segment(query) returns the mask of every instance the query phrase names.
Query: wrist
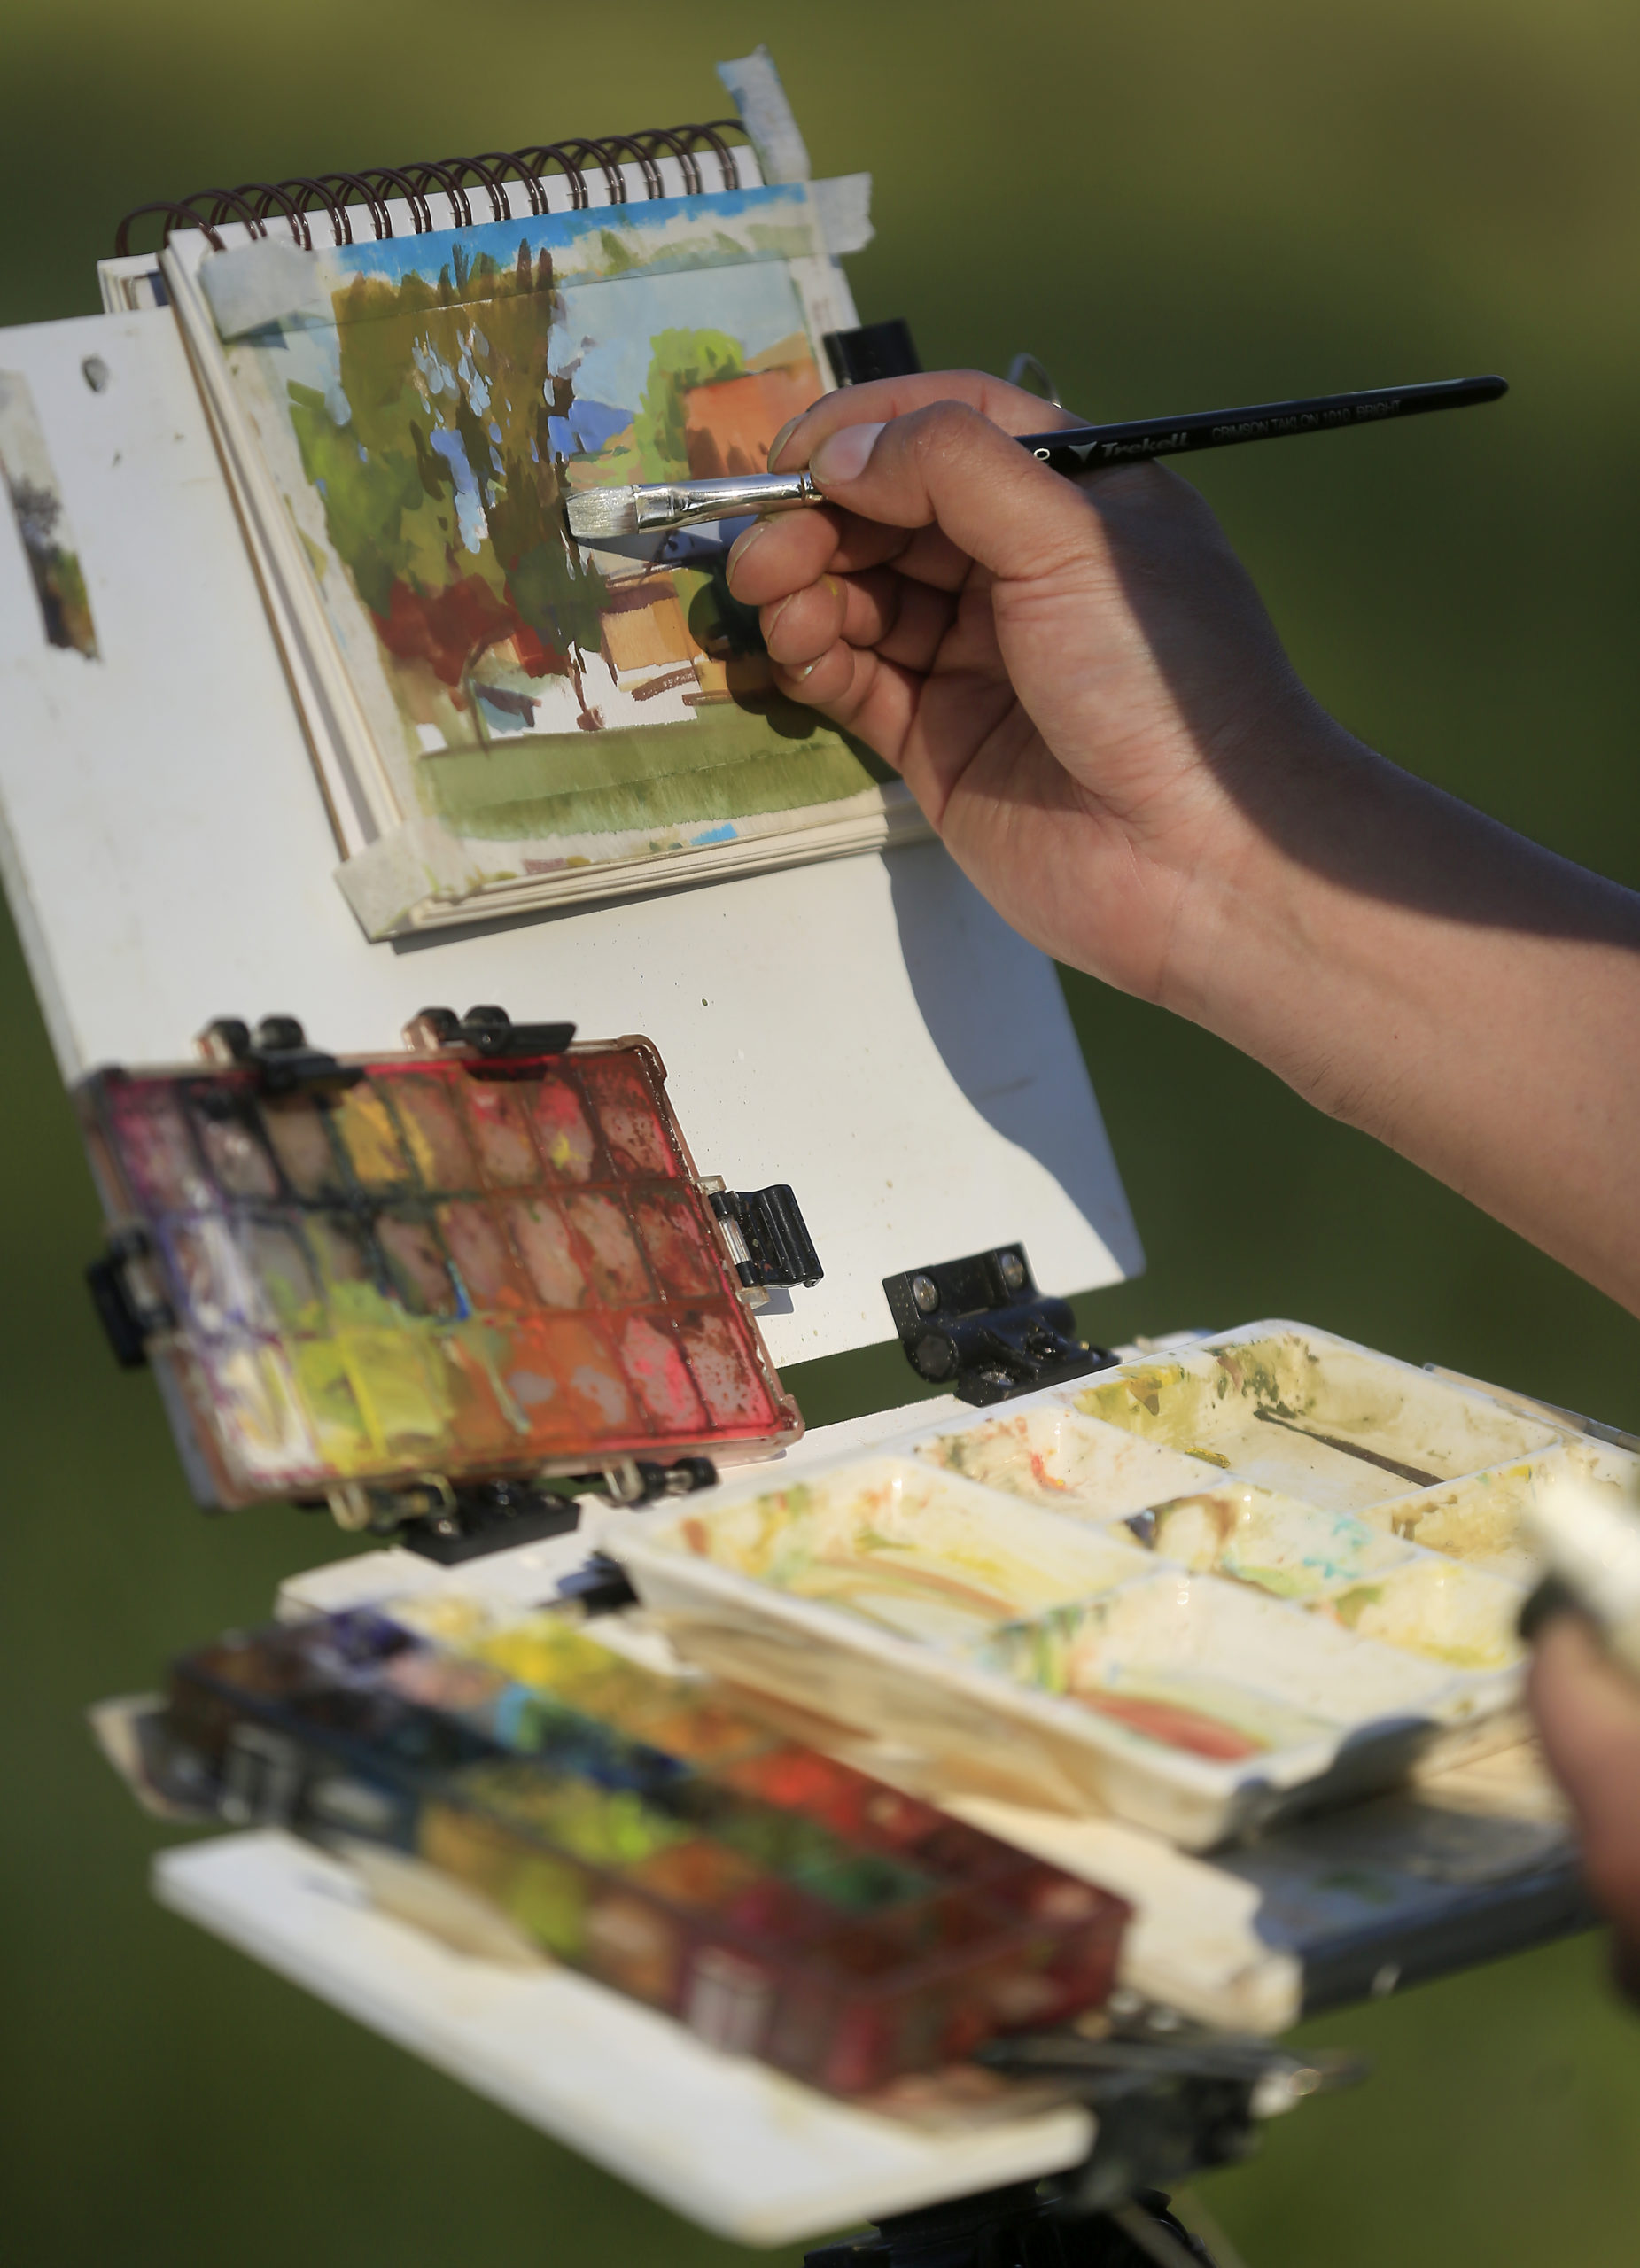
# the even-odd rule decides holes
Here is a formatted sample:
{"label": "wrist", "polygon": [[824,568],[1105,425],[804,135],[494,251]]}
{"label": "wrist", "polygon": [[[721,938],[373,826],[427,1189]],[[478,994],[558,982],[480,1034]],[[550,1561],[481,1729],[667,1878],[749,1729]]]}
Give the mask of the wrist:
{"label": "wrist", "polygon": [[1187,850],[1176,878],[1177,912],[1157,978],[1157,1002],[1258,1058],[1319,1102],[1302,1072],[1317,1021],[1352,983],[1345,936],[1346,861],[1385,833],[1386,806],[1402,774],[1308,701],[1305,713],[1251,734],[1237,755],[1216,762],[1217,807]]}

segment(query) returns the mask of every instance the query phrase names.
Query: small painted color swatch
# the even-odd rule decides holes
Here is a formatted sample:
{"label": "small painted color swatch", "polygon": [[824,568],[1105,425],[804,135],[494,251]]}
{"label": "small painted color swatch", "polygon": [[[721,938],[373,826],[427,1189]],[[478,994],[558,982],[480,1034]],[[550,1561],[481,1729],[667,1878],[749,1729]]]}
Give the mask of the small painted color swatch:
{"label": "small painted color swatch", "polygon": [[658,1059],[646,1042],[630,1041],[496,1067],[463,1057],[405,1055],[369,1060],[355,1084],[273,1098],[247,1069],[97,1074],[82,1091],[89,1142],[113,1224],[140,1227],[151,1240],[175,1327],[150,1349],[178,1389],[168,1397],[198,1494],[221,1505],[433,1472],[456,1480],[569,1469],[623,1454],[653,1457],[792,1437],[798,1426],[737,1294],[674,1126]]}

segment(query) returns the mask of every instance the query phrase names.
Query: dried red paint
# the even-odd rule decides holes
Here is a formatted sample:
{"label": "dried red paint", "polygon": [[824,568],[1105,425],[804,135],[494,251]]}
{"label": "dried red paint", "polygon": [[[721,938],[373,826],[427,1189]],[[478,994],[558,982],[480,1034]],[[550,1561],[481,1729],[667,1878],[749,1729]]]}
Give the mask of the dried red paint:
{"label": "dried red paint", "polygon": [[470,575],[436,592],[412,590],[402,579],[395,579],[390,589],[388,612],[373,616],[383,645],[400,660],[425,660],[443,684],[456,687],[468,669],[489,649],[510,640],[521,667],[529,676],[571,675],[569,658],[548,649],[516,608],[500,597],[482,577]]}
{"label": "dried red paint", "polygon": [[595,1290],[602,1301],[626,1306],[652,1299],[654,1292],[630,1223],[616,1198],[594,1192],[567,1194],[563,1201],[565,1218],[587,1250]]}
{"label": "dried red paint", "polygon": [[763,1382],[749,1358],[737,1320],[727,1311],[697,1308],[680,1318],[680,1333],[692,1372],[714,1424],[723,1428],[765,1429],[773,1422],[774,1412]]}
{"label": "dried red paint", "polygon": [[618,1342],[622,1363],[643,1405],[657,1425],[671,1431],[681,1432],[705,1427],[705,1414],[679,1348],[668,1332],[641,1313],[629,1318],[620,1330]]}
{"label": "dried red paint", "polygon": [[618,1170],[625,1174],[672,1177],[679,1172],[679,1161],[657,1114],[651,1092],[638,1066],[628,1058],[613,1055],[587,1058],[580,1065],[581,1076],[598,1112],[603,1135]]}
{"label": "dried red paint", "polygon": [[724,1280],[713,1260],[704,1217],[682,1192],[650,1192],[633,1199],[633,1218],[645,1251],[665,1292],[687,1300],[722,1290]]}
{"label": "dried red paint", "polygon": [[630,1391],[601,1336],[580,1317],[543,1315],[514,1324],[504,1332],[507,1346],[501,1366],[502,1380],[528,1425],[532,1442],[547,1452],[583,1441],[594,1442],[645,1435],[649,1430],[637,1412]]}
{"label": "dried red paint", "polygon": [[1215,1760],[1240,1761],[1263,1751],[1268,1744],[1217,1719],[1182,1705],[1110,1692],[1080,1692],[1074,1697],[1083,1706],[1127,1724],[1131,1729],[1165,1744]]}

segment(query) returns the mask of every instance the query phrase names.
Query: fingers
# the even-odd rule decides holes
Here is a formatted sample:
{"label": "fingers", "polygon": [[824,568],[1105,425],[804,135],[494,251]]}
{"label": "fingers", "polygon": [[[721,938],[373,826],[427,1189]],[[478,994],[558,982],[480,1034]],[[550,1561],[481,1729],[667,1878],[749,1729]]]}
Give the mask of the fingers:
{"label": "fingers", "polygon": [[1084,422],[1069,412],[983,372],[950,371],[882,380],[841,389],[828,394],[776,436],[769,458],[770,470],[798,468],[807,463],[822,439],[847,424],[880,423],[944,400],[966,403],[1007,433],[1029,433],[1055,431]]}
{"label": "fingers", "polygon": [[1632,1953],[1640,1945],[1640,1689],[1608,1659],[1589,1624],[1568,1612],[1550,1622],[1538,1639],[1529,1682],[1530,1698],[1550,1765],[1570,1798],[1579,1820],[1587,1877],[1597,1899]]}
{"label": "fingers", "polygon": [[819,443],[811,456],[811,470],[829,500],[860,517],[901,528],[936,527],[960,552],[1006,580],[1027,580],[1059,571],[1079,558],[1090,561],[1102,548],[1097,516],[1076,487],[1033,458],[971,405],[946,400],[897,416],[877,428],[868,422],[843,425]]}
{"label": "fingers", "polygon": [[1021,450],[973,407],[944,400],[889,422],[843,426],[816,448],[815,476],[841,505],[773,517],[746,532],[731,550],[728,570],[731,590],[745,603],[767,607],[816,582],[823,573],[854,573],[894,562],[902,573],[950,592],[960,588],[976,561],[998,576],[1025,580],[1104,554],[1099,519],[1076,488]]}
{"label": "fingers", "polygon": [[797,668],[777,667],[777,680],[784,689],[844,729],[854,733],[898,770],[913,726],[923,681],[920,672],[887,660],[875,651],[837,641],[813,662]]}
{"label": "fingers", "polygon": [[793,672],[814,662],[840,641],[856,648],[875,648],[886,659],[925,672],[930,667],[955,613],[955,599],[883,569],[844,579],[829,574],[762,610],[761,629],[772,660]]}
{"label": "fingers", "polygon": [[731,590],[743,603],[764,606],[814,581],[823,572],[852,573],[895,562],[902,571],[950,590],[960,586],[971,563],[937,530],[890,527],[826,507],[776,516],[759,521],[742,535],[730,550],[727,571]]}

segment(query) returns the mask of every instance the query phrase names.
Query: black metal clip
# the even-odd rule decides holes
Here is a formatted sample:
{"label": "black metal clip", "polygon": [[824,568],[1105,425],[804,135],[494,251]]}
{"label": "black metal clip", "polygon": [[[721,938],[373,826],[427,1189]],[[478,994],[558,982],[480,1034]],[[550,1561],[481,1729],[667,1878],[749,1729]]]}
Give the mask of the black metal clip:
{"label": "black metal clip", "polygon": [[718,1221],[724,1225],[733,1262],[742,1285],[750,1288],[799,1285],[811,1288],[823,1278],[823,1269],[790,1185],[778,1184],[756,1192],[708,1191],[708,1200]]}
{"label": "black metal clip", "polygon": [[142,1368],[147,1362],[146,1341],[152,1334],[173,1326],[175,1317],[161,1291],[149,1238],[144,1231],[132,1228],[112,1235],[105,1255],[89,1265],[84,1271],[86,1285],[118,1364],[124,1369]]}
{"label": "black metal clip", "polygon": [[636,1603],[638,1596],[623,1569],[612,1557],[602,1552],[593,1552],[580,1567],[561,1579],[556,1587],[558,1597],[579,1607],[588,1618],[622,1610]]}
{"label": "black metal clip", "polygon": [[1131,1995],[1119,1987],[1103,2020],[1061,2030],[994,2038],[976,2050],[975,2062],[1013,2079],[1049,2081],[1095,2110],[1098,2124],[1093,2151],[1082,2167],[1060,2177],[1061,2210],[1072,2217],[1109,2211],[1155,2184],[1187,2179],[1195,2171],[1247,2158],[1255,2148],[1257,2125],[1310,2096],[1356,2084],[1366,2075],[1364,2061],[1349,2051],[1296,2052],[1277,2042],[1195,2023],[1162,2007],[1131,2008]]}
{"label": "black metal clip", "polygon": [[543,1482],[503,1480],[444,1484],[442,1500],[424,1510],[401,1495],[384,1506],[381,1524],[391,1531],[394,1542],[444,1566],[459,1565],[497,1550],[541,1541],[570,1532],[579,1522],[579,1508],[572,1496],[558,1493]]}
{"label": "black metal clip", "polygon": [[907,1359],[921,1377],[947,1386],[964,1402],[983,1406],[1041,1386],[1066,1381],[1113,1364],[1115,1355],[1076,1337],[1069,1303],[1044,1294],[1036,1286],[1022,1245],[1014,1245],[885,1278],[882,1284]]}
{"label": "black metal clip", "polygon": [[482,1005],[471,1007],[464,1019],[445,1006],[422,1009],[416,1021],[426,1026],[441,1045],[463,1045],[486,1059],[563,1054],[572,1042],[577,1026],[572,1022],[514,1024],[505,1008]]}
{"label": "black metal clip", "polygon": [[821,344],[837,384],[844,386],[881,379],[920,374],[922,368],[908,324],[903,318],[891,318],[876,323],[824,334]]}
{"label": "black metal clip", "polygon": [[292,1016],[275,1014],[263,1017],[253,1031],[242,1019],[219,1018],[207,1026],[202,1038],[207,1053],[218,1060],[226,1060],[255,1072],[258,1092],[273,1097],[304,1091],[338,1091],[357,1084],[364,1076],[361,1067],[340,1065],[332,1055],[308,1045],[302,1023]]}

